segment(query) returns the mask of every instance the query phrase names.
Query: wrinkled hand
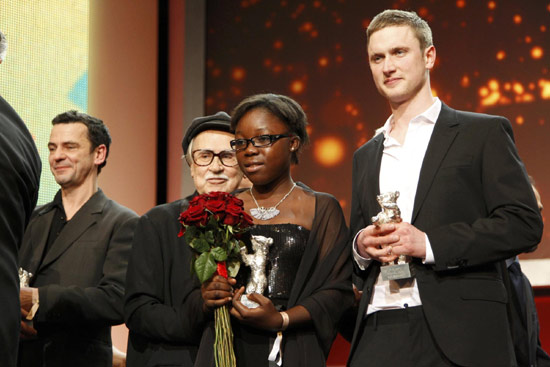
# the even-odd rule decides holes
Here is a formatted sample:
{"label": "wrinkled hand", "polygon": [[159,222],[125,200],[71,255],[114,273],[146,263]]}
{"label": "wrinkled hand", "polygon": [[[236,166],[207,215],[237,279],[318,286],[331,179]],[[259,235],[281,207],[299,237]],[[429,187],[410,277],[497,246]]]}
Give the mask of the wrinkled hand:
{"label": "wrinkled hand", "polygon": [[235,278],[229,278],[227,279],[219,275],[215,275],[209,280],[203,283],[201,287],[201,293],[204,303],[204,312],[212,311],[215,308],[222,306],[230,302],[233,296],[233,287],[236,283]]}
{"label": "wrinkled hand", "polygon": [[21,324],[20,335],[20,339],[24,340],[26,339],[30,339],[36,336],[37,335],[37,331],[27,323],[26,318],[28,314],[28,312],[22,308],[21,309],[21,317],[22,319]]}
{"label": "wrinkled hand", "polygon": [[358,236],[356,241],[357,249],[360,255],[365,258],[370,258],[383,263],[386,262],[390,262],[394,260],[398,257],[393,251],[392,247],[388,246],[395,244],[400,238],[395,234],[396,226],[395,224],[384,224],[378,227],[373,225],[371,225],[365,228]]}
{"label": "wrinkled hand", "polygon": [[240,299],[246,289],[242,286],[235,294],[233,298],[233,307],[230,312],[232,316],[238,319],[241,323],[260,329],[275,331],[280,330],[282,323],[282,317],[275,307],[270,299],[262,295],[255,293],[247,295],[248,299],[259,304],[260,306],[256,308],[248,308],[241,303]]}

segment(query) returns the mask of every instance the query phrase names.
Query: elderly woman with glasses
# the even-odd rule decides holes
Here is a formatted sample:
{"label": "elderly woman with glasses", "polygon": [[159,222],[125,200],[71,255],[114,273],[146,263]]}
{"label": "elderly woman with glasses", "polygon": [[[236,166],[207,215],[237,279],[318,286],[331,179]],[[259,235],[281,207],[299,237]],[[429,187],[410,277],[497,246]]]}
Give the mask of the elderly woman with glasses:
{"label": "elderly woman with glasses", "polygon": [[[353,293],[350,279],[352,268],[347,240],[347,229],[340,205],[332,195],[314,191],[291,178],[291,166],[298,163],[299,153],[308,142],[306,115],[298,103],[286,96],[271,94],[261,94],[246,98],[234,109],[231,124],[236,137],[231,142],[241,169],[253,184],[251,188],[241,191],[237,196],[243,200],[245,209],[254,219],[255,225],[249,233],[252,243],[259,238],[269,241],[265,270],[267,285],[262,294],[256,293],[247,294],[246,298],[256,305],[244,302],[245,287],[239,284],[240,279],[227,279],[217,276],[202,285],[202,296],[207,307],[214,308],[230,303],[233,322],[234,344],[237,366],[267,366],[280,362],[287,366],[324,366],[331,346],[336,334],[336,326],[342,314],[353,302]],[[213,366],[213,328],[207,328],[203,334],[196,365]],[[250,273],[246,267],[241,266],[242,285],[250,282]],[[253,246],[247,243],[247,253],[253,252]]]}

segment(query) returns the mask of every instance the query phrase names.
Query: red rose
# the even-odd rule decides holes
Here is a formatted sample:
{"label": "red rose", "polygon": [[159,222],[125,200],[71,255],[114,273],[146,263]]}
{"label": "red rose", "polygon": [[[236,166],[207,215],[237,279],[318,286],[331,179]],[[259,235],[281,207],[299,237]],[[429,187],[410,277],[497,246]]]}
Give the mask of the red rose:
{"label": "red rose", "polygon": [[234,205],[238,206],[242,208],[244,203],[243,202],[242,200],[236,197],[232,196],[229,200],[229,204],[230,203]]}
{"label": "red rose", "polygon": [[213,200],[226,201],[230,195],[231,194],[229,194],[225,192],[219,192],[215,191],[217,192],[211,192],[208,194],[207,195],[209,200]]}
{"label": "red rose", "polygon": [[245,212],[243,212],[242,215],[242,223],[241,228],[243,228],[251,226],[254,224],[252,217]]}
{"label": "red rose", "polygon": [[223,224],[225,225],[229,225],[234,226],[240,222],[240,216],[238,216],[230,215],[228,212],[223,220]]}
{"label": "red rose", "polygon": [[206,209],[215,214],[224,212],[226,208],[226,204],[225,201],[219,200],[208,200],[205,206]]}
{"label": "red rose", "polygon": [[196,196],[190,200],[189,205],[190,206],[197,206],[204,207],[207,201],[207,196],[206,198],[204,194],[202,195],[200,195]]}
{"label": "red rose", "polygon": [[192,225],[196,226],[200,225],[205,226],[208,220],[208,214],[203,207],[197,205],[195,206],[190,206],[185,212],[181,214],[180,218],[180,222],[186,225]]}

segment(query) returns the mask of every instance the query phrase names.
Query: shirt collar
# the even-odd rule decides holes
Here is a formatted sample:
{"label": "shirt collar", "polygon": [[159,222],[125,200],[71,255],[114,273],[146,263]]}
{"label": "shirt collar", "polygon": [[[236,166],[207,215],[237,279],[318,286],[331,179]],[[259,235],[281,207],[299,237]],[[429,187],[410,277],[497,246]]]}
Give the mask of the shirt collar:
{"label": "shirt collar", "polygon": [[[420,114],[411,119],[411,122],[422,120],[430,123],[435,124],[439,115],[441,110],[442,104],[439,98],[435,97],[434,103],[426,110]],[[386,121],[382,129],[383,129],[384,136],[387,140],[390,137],[391,125],[393,118],[392,114]]]}

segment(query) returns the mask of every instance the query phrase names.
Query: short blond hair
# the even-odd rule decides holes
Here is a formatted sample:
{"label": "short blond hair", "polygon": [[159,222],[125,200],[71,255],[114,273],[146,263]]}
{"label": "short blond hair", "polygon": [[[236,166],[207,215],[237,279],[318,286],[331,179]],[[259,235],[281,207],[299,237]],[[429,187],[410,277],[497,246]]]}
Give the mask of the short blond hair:
{"label": "short blond hair", "polygon": [[369,25],[366,32],[367,36],[367,45],[373,33],[389,26],[410,26],[419,41],[421,50],[424,50],[433,45],[433,39],[432,32],[426,21],[421,18],[413,11],[408,11],[389,9],[377,14],[373,19]]}

